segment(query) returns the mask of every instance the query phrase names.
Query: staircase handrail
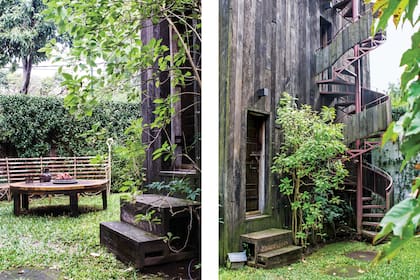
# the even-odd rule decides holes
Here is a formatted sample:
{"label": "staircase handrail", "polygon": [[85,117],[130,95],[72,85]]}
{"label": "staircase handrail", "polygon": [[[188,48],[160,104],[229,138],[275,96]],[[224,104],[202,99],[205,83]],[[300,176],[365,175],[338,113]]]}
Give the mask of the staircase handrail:
{"label": "staircase handrail", "polygon": [[376,175],[378,175],[385,179],[388,182],[385,188],[380,190],[377,189],[378,186],[374,186],[374,189],[370,188],[364,184],[364,188],[365,188],[381,196],[385,199],[386,203],[385,208],[386,206],[386,211],[390,209],[393,203],[393,193],[394,189],[393,182],[393,178],[386,172],[384,170],[377,167],[369,163],[363,163],[363,168],[367,169],[374,173]]}

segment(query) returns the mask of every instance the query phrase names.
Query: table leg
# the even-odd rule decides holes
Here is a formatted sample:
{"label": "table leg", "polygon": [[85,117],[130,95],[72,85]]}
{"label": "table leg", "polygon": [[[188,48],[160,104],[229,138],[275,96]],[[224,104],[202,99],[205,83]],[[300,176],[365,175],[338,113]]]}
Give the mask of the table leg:
{"label": "table leg", "polygon": [[70,211],[71,211],[70,215],[74,217],[74,216],[78,216],[78,198],[77,193],[71,193],[69,194],[70,200]]}
{"label": "table leg", "polygon": [[29,208],[29,195],[27,194],[23,194],[21,195],[22,197],[22,208],[26,210],[30,209]]}
{"label": "table leg", "polygon": [[107,190],[103,190],[102,192],[102,196],[103,208],[104,210],[107,209]]}
{"label": "table leg", "polygon": [[14,207],[14,214],[17,216],[19,216],[21,211],[20,212],[21,208],[21,195],[22,194],[14,192],[16,193],[13,193]]}

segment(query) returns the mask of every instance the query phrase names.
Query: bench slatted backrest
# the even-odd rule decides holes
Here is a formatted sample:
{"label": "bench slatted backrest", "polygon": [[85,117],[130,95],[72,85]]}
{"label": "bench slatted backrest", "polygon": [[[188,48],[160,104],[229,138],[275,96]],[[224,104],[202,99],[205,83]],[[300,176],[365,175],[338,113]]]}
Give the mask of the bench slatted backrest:
{"label": "bench slatted backrest", "polygon": [[84,157],[58,157],[24,158],[8,158],[8,163],[7,163],[9,179],[8,179],[9,183],[25,181],[27,177],[31,176],[33,180],[38,180],[44,169],[48,168],[53,179],[58,173],[67,173],[76,179],[108,179],[108,159],[106,159],[100,163],[92,163],[91,160],[95,157],[89,156]]}
{"label": "bench slatted backrest", "polygon": [[8,183],[8,172],[7,159],[3,158],[0,158],[0,185]]}

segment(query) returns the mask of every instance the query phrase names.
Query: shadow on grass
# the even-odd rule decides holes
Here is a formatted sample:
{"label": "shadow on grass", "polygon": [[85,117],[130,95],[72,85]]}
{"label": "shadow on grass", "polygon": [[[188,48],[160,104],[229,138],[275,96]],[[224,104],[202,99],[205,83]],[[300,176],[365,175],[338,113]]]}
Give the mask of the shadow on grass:
{"label": "shadow on grass", "polygon": [[[23,215],[46,216],[55,216],[53,217],[62,216],[71,216],[70,206],[68,205],[47,205],[43,206],[34,206],[28,210],[22,212]],[[104,211],[102,207],[97,206],[93,206],[79,205],[78,211],[80,216],[80,214],[84,214],[92,212]]]}

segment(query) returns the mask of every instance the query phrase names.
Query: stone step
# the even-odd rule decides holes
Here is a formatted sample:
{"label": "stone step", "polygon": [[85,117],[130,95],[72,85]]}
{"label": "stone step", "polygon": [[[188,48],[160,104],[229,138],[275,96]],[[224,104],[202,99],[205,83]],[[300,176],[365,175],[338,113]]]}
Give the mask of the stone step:
{"label": "stone step", "polygon": [[114,222],[104,222],[100,223],[100,244],[106,246],[110,252],[116,255],[116,257],[126,264],[130,264],[139,269],[145,267],[174,261],[178,261],[194,257],[195,253],[192,251],[186,251],[178,253],[171,252],[168,247],[163,238],[151,233],[145,231],[125,222],[116,221]]}
{"label": "stone step", "polygon": [[254,266],[265,268],[270,268],[278,266],[286,265],[298,261],[302,256],[302,247],[298,246],[290,245],[285,247],[273,250],[258,254]]}
{"label": "stone step", "polygon": [[242,243],[246,243],[251,254],[254,258],[257,254],[292,245],[292,232],[289,230],[274,228],[269,229],[265,230],[241,235],[241,239]]}

